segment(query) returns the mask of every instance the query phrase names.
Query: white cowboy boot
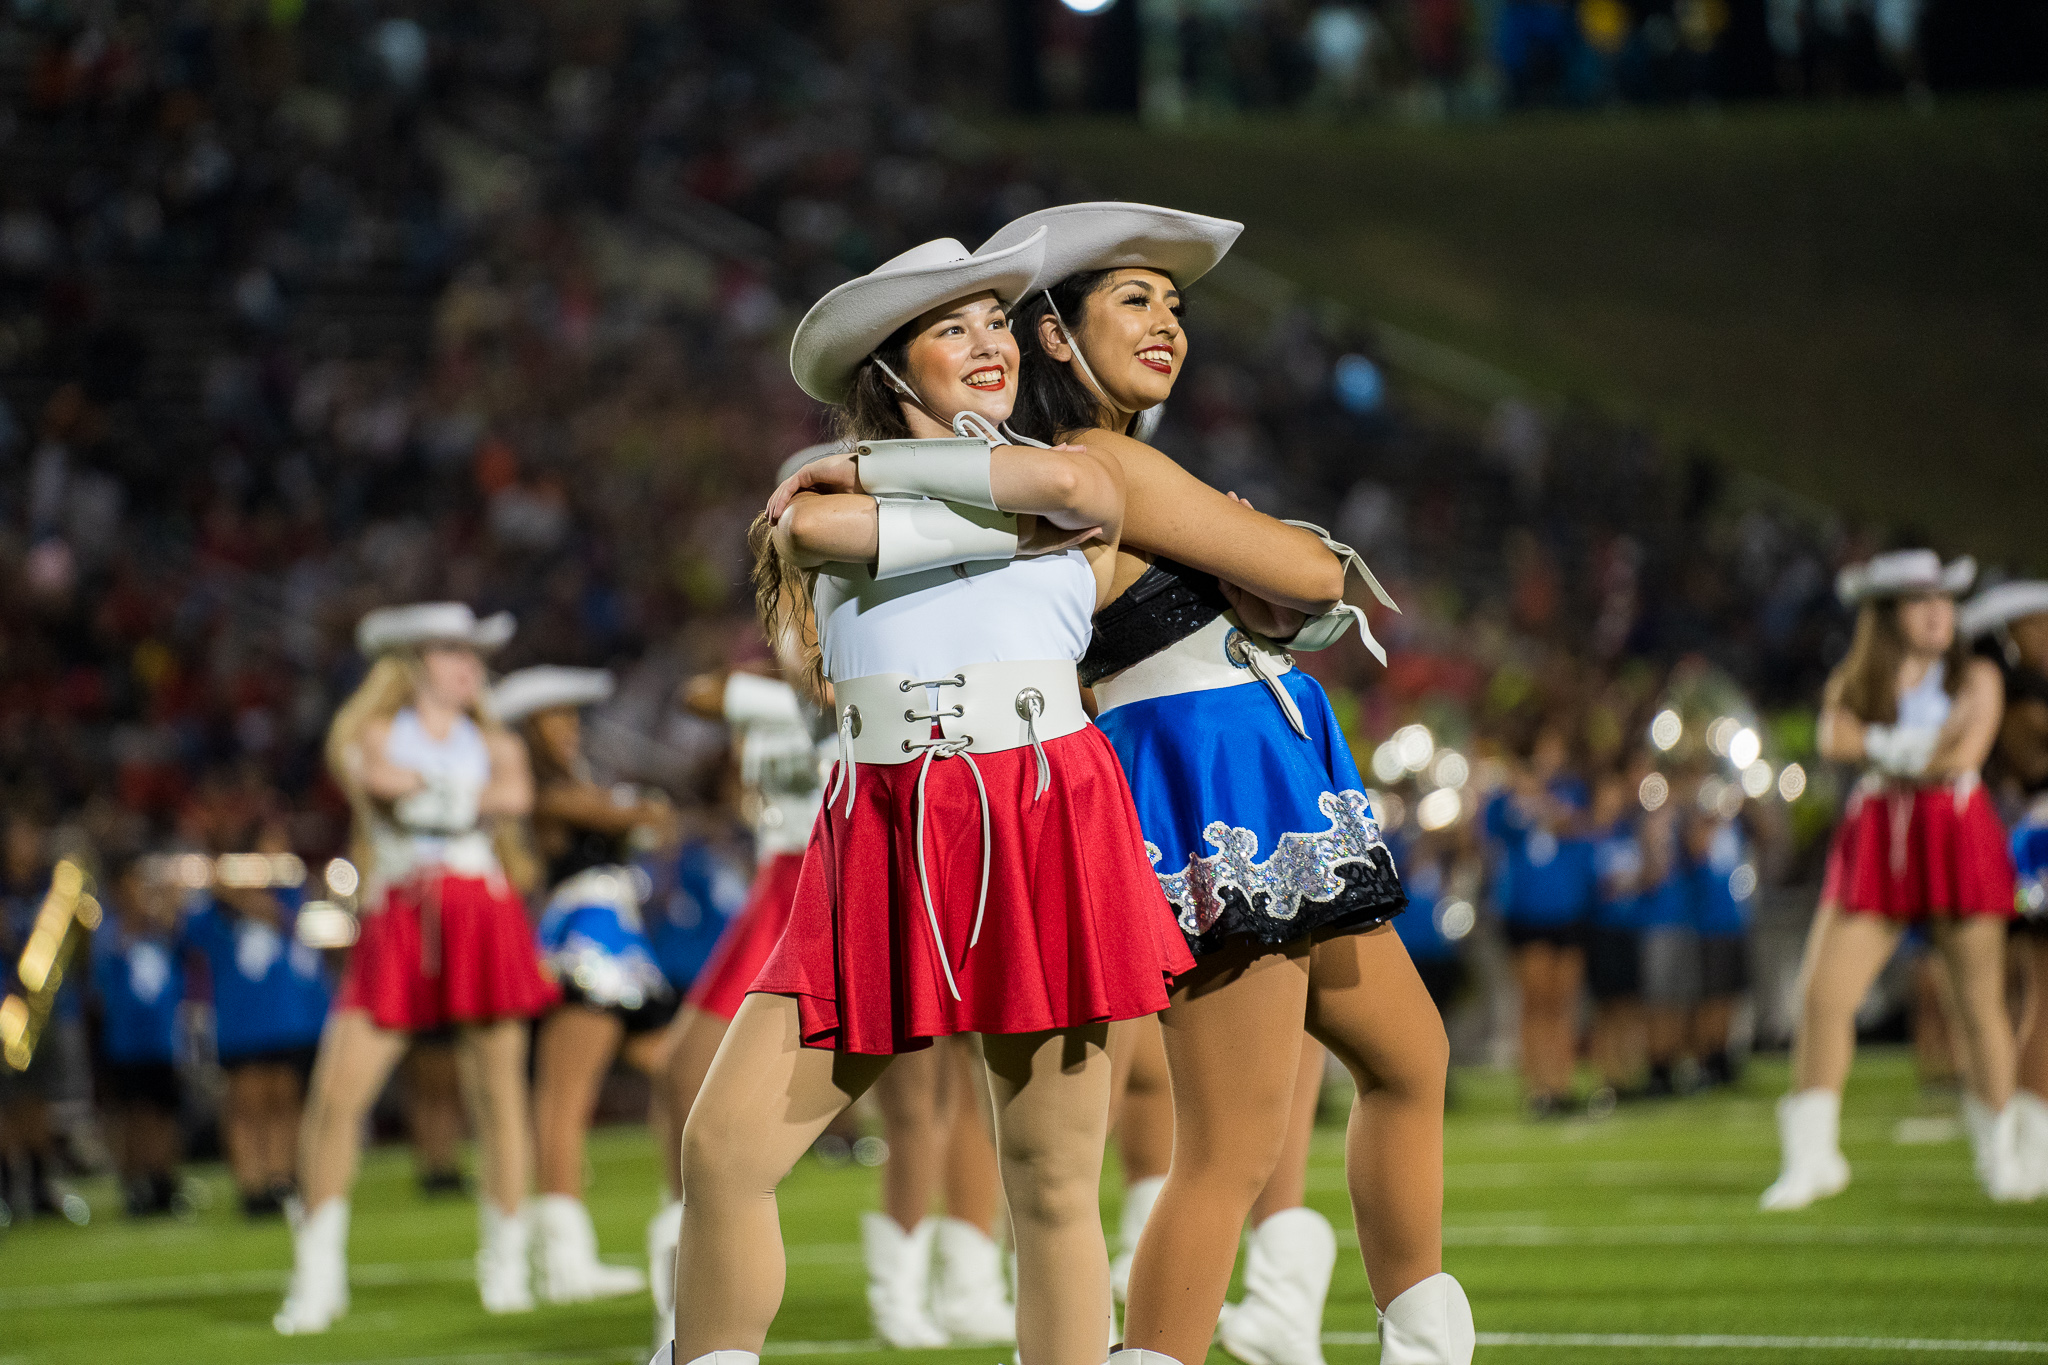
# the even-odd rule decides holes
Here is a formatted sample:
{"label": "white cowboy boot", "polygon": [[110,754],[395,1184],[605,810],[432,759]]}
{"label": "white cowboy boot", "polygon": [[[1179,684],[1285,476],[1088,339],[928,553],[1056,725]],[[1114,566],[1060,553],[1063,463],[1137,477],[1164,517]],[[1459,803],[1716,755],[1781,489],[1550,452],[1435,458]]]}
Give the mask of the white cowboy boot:
{"label": "white cowboy boot", "polygon": [[2048,1194],[2048,1100],[2031,1091],[2020,1089],[2015,1092],[2011,1105],[2017,1112],[2017,1149],[2019,1172],[2029,1198],[2039,1198]]}
{"label": "white cowboy boot", "polygon": [[475,1262],[477,1283],[483,1307],[488,1313],[503,1314],[531,1311],[535,1307],[530,1256],[530,1230],[523,1211],[507,1216],[486,1199],[479,1207],[479,1247]]}
{"label": "white cowboy boot", "polygon": [[673,1342],[675,1326],[675,1271],[684,1204],[680,1199],[665,1203],[647,1224],[648,1281],[655,1306],[655,1340],[657,1344]]}
{"label": "white cowboy boot", "polygon": [[1312,1209],[1297,1207],[1268,1216],[1248,1237],[1242,1302],[1224,1306],[1218,1336],[1225,1351],[1248,1365],[1325,1365],[1320,1346],[1323,1313],[1337,1254],[1335,1234],[1327,1218]]}
{"label": "white cowboy boot", "polygon": [[862,1216],[863,1249],[868,1278],[867,1296],[876,1335],[887,1345],[898,1347],[928,1347],[949,1345],[949,1337],[930,1317],[928,1303],[935,1222],[927,1217],[911,1233],[904,1233],[894,1219],[884,1214],[871,1212]]}
{"label": "white cowboy boot", "polygon": [[1108,1365],[1182,1365],[1179,1361],[1165,1353],[1142,1349],[1123,1349],[1111,1353],[1108,1359]]}
{"label": "white cowboy boot", "polygon": [[1126,1188],[1120,1219],[1117,1252],[1111,1263],[1111,1282],[1116,1303],[1123,1304],[1127,1299],[1130,1276],[1136,1249],[1144,1228],[1164,1186],[1165,1177],[1148,1177],[1132,1183]]}
{"label": "white cowboy boot", "polygon": [[1394,1298],[1379,1318],[1380,1365],[1470,1365],[1477,1341],[1470,1304],[1460,1284],[1449,1274],[1440,1272],[1421,1281]]}
{"label": "white cowboy boot", "polygon": [[577,1198],[561,1195],[543,1195],[531,1202],[542,1298],[551,1303],[574,1303],[636,1294],[647,1287],[646,1277],[637,1269],[608,1265],[598,1260],[596,1235],[586,1205]]}
{"label": "white cowboy boot", "polygon": [[937,1271],[932,1285],[931,1317],[955,1344],[1013,1343],[1016,1338],[1016,1314],[1004,1277],[1001,1250],[995,1241],[973,1224],[951,1217],[936,1220]]}
{"label": "white cowboy boot", "polygon": [[1988,1196],[1996,1203],[2024,1202],[2035,1196],[2023,1167],[2020,1146],[2021,1109],[2012,1102],[1996,1113],[1975,1096],[1965,1094],[1962,1105],[1963,1118],[1972,1150],[1975,1173]]}
{"label": "white cowboy boot", "polygon": [[[759,1365],[760,1357],[752,1352],[728,1349],[710,1352],[695,1358],[687,1365]],[[672,1339],[659,1347],[651,1359],[648,1365],[674,1365],[674,1344]]]}
{"label": "white cowboy boot", "polygon": [[273,1318],[273,1327],[279,1334],[292,1335],[325,1332],[334,1320],[346,1314],[349,1303],[346,1250],[351,1205],[343,1198],[328,1199],[308,1216],[294,1203],[294,1267],[286,1299]]}
{"label": "white cowboy boot", "polygon": [[1839,1193],[1850,1183],[1850,1169],[1839,1147],[1840,1094],[1819,1087],[1781,1097],[1776,1108],[1781,1144],[1781,1174],[1760,1198],[1760,1208],[1766,1211],[1787,1211],[1803,1208],[1819,1199]]}

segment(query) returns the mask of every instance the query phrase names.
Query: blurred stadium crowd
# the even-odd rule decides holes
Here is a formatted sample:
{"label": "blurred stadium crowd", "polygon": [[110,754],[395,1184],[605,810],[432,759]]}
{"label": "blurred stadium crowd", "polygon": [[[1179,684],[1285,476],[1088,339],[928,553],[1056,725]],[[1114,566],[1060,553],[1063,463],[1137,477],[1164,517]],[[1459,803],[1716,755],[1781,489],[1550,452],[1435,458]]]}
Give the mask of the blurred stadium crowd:
{"label": "blurred stadium crowd", "polygon": [[[600,664],[622,676],[592,745],[610,777],[664,786],[684,805],[715,807],[726,746],[720,729],[670,705],[679,679],[764,654],[747,604],[744,530],[784,456],[820,438],[819,412],[786,378],[788,328],[819,292],[919,241],[950,234],[971,243],[1030,207],[1099,192],[998,152],[939,107],[917,103],[886,50],[835,63],[810,33],[745,7],[426,5],[395,18],[374,7],[280,1],[261,7],[16,4],[0,25],[0,796],[7,815],[5,956],[13,961],[60,852],[127,870],[138,855],[287,847],[315,866],[342,850],[347,809],[319,762],[325,725],[364,667],[350,643],[355,620],[378,603],[447,597],[519,616],[502,664]],[[1502,920],[1676,935],[1627,971],[1593,953],[1609,1081],[1674,1089],[1725,1076],[1734,999],[1747,984],[1712,940],[1742,939],[1753,903],[1812,882],[1838,792],[1812,758],[1814,708],[1825,666],[1847,640],[1833,572],[1880,542],[1594,413],[1498,396],[1483,404],[1399,377],[1373,329],[1272,289],[1256,272],[1221,273],[1194,298],[1192,369],[1157,441],[1201,476],[1276,513],[1314,517],[1363,551],[1406,610],[1381,626],[1393,663],[1382,672],[1356,644],[1313,658],[1375,780],[1417,906],[1400,924],[1450,1008],[1465,999],[1467,1056],[1504,1037]],[[1558,841],[1496,801],[1504,790],[1585,809],[1605,833]],[[1578,980],[1524,975],[1522,997],[1550,1003],[1524,1049],[1578,1007]],[[1453,8],[1420,1],[1370,10],[1376,24]],[[82,1104],[83,1086],[59,1078],[44,1093]],[[1504,865],[1523,900],[1491,893]],[[50,1062],[83,1074],[79,1048]]]}

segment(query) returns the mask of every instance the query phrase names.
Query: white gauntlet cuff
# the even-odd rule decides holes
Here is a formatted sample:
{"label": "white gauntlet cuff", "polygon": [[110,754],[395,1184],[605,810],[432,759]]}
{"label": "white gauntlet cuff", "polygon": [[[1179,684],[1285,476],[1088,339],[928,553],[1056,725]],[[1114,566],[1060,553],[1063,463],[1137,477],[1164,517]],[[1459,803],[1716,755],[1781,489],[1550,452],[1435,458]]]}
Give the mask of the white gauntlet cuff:
{"label": "white gauntlet cuff", "polygon": [[879,581],[925,570],[978,560],[1009,560],[1016,556],[1018,545],[1018,517],[1013,514],[925,498],[898,498],[877,496],[878,553],[874,577]]}
{"label": "white gauntlet cuff", "polygon": [[[1385,648],[1373,637],[1365,611],[1357,606],[1341,601],[1324,613],[1310,617],[1292,639],[1286,642],[1288,650],[1313,652],[1329,648],[1337,642],[1355,621],[1367,648],[1383,666],[1386,662]],[[1398,613],[1399,609],[1354,548],[1333,539],[1324,528],[1304,521],[1286,520],[1286,524],[1310,531],[1339,559],[1348,574],[1355,571],[1380,603]]]}
{"label": "white gauntlet cuff", "polygon": [[931,438],[864,442],[857,447],[857,466],[861,490],[873,495],[904,497],[920,496],[985,509],[996,508],[991,485],[991,443],[977,438]]}

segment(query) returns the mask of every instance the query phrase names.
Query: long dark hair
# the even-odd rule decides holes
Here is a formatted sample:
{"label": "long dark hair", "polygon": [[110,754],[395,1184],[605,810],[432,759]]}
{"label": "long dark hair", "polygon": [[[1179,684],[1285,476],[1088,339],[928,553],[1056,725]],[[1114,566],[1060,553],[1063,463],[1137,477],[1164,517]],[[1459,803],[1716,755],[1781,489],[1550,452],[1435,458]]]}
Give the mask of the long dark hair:
{"label": "long dark hair", "polygon": [[[1893,724],[1897,719],[1899,670],[1908,652],[1904,635],[1898,621],[1898,598],[1882,598],[1866,601],[1860,608],[1849,653],[1829,676],[1824,696],[1867,724]],[[1952,697],[1958,693],[1968,661],[1968,645],[1959,628],[1944,655],[1944,690]]]}
{"label": "long dark hair", "polygon": [[1087,300],[1107,283],[1113,270],[1080,271],[1037,293],[1011,313],[1011,330],[1018,335],[1021,358],[1018,399],[1009,424],[1018,433],[1052,445],[1075,433],[1100,425],[1102,401],[1081,376],[1076,365],[1057,360],[1043,349],[1042,321],[1052,314],[1052,304],[1057,304],[1058,314],[1077,330]]}
{"label": "long dark hair", "polygon": [[[778,658],[797,662],[796,686],[821,701],[825,692],[822,655],[811,607],[818,570],[801,568],[784,558],[773,540],[774,525],[763,511],[750,524],[746,538],[753,557],[752,581],[757,617]],[[906,367],[908,346],[916,324],[914,319],[893,333],[856,370],[848,396],[833,414],[835,436],[847,442],[909,438],[912,433],[901,409],[901,399],[877,360],[901,374]]]}

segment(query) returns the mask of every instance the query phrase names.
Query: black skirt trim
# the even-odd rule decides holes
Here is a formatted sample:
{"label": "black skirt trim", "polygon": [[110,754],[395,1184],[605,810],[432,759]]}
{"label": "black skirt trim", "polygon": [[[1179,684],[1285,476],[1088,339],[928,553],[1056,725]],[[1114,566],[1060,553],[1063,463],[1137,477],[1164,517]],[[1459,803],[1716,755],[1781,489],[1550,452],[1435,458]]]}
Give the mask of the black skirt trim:
{"label": "black skirt trim", "polygon": [[1218,897],[1223,910],[1209,930],[1199,935],[1184,935],[1197,960],[1212,955],[1238,940],[1249,939],[1277,947],[1309,934],[1363,933],[1390,921],[1409,905],[1389,851],[1381,845],[1369,850],[1366,861],[1346,863],[1334,870],[1346,882],[1343,890],[1327,901],[1302,900],[1297,915],[1283,920],[1266,913],[1267,894],[1260,893],[1251,901],[1237,886],[1221,887]]}

